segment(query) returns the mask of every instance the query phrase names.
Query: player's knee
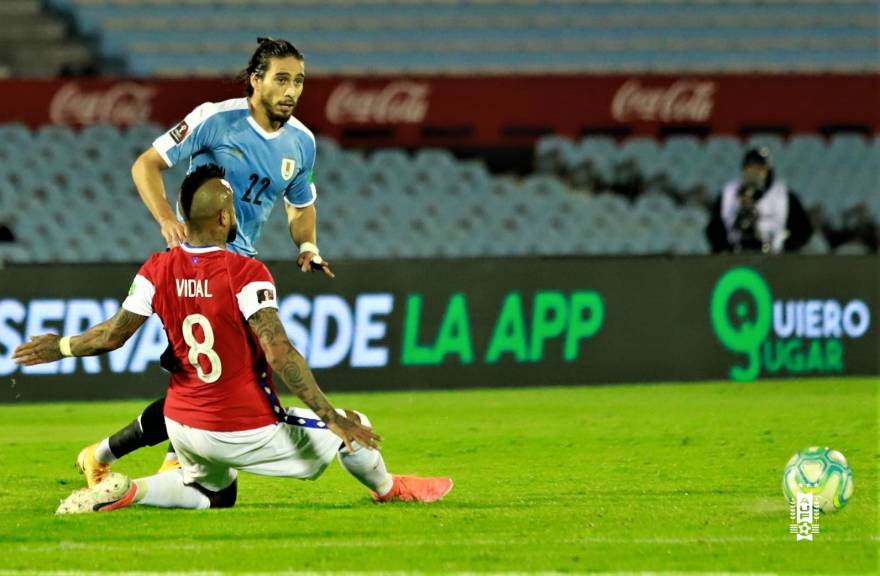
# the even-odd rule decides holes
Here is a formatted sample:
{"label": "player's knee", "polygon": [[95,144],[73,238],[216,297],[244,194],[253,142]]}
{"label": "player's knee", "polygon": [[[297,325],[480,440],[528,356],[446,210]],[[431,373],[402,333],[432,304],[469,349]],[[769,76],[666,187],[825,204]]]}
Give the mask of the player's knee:
{"label": "player's knee", "polygon": [[209,492],[207,495],[210,501],[210,508],[232,508],[235,504],[237,500],[237,479],[229,487],[217,492]]}
{"label": "player's knee", "polygon": [[219,491],[215,491],[209,490],[200,484],[196,483],[187,484],[196,489],[209,499],[210,508],[231,508],[235,505],[237,498],[237,478],[227,487]]}
{"label": "player's knee", "polygon": [[[355,410],[343,409],[347,418],[368,427],[371,427],[371,423],[368,417],[364,414]],[[338,456],[340,458],[349,452],[344,443],[340,443],[338,450]],[[359,451],[361,447],[359,443],[356,442],[353,444],[355,452]]]}
{"label": "player's knee", "polygon": [[364,414],[360,412],[348,409],[344,409],[346,416],[350,419],[360,423],[365,426],[372,427],[369,418]]}

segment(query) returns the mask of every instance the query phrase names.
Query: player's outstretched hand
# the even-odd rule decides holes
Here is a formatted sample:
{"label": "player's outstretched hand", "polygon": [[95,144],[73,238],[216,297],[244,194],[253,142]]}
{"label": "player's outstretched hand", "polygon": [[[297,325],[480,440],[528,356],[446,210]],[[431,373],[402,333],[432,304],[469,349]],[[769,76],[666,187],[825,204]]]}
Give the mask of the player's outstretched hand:
{"label": "player's outstretched hand", "polygon": [[309,251],[305,251],[299,255],[297,262],[298,265],[303,272],[310,272],[316,270],[321,270],[328,278],[335,278],[335,275],[332,271],[328,262],[319,255]]}
{"label": "player's outstretched hand", "polygon": [[337,414],[336,418],[326,425],[330,430],[342,439],[347,449],[353,451],[354,449],[352,445],[355,442],[364,447],[371,449],[379,449],[378,442],[381,441],[381,437],[373,431],[373,429],[353,420],[339,414]]}
{"label": "player's outstretched hand", "polygon": [[21,365],[30,366],[52,362],[59,360],[63,357],[59,344],[60,337],[54,333],[31,337],[30,341],[19,346],[14,350],[12,358],[14,362]]}
{"label": "player's outstretched hand", "polygon": [[161,232],[169,248],[173,248],[183,243],[186,239],[186,230],[183,224],[177,220],[169,218],[170,219],[163,220],[160,226]]}

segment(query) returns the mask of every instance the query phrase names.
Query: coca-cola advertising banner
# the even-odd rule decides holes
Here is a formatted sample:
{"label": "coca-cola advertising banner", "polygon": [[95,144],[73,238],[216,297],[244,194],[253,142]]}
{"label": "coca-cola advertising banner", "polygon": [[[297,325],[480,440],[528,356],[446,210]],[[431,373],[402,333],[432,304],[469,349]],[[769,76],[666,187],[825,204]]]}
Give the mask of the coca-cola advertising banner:
{"label": "coca-cola advertising banner", "polygon": [[[669,130],[689,129],[718,133],[741,134],[756,130],[778,130],[786,132],[817,132],[845,128],[880,132],[880,77],[868,75],[716,75],[712,76],[628,75],[588,76],[560,75],[552,76],[439,76],[347,78],[321,77],[309,79],[295,114],[316,132],[347,143],[412,146],[436,144],[490,146],[524,144],[547,132],[572,136],[605,131],[635,135],[660,135]],[[198,104],[242,95],[242,85],[223,79],[162,79],[156,80],[94,79],[90,80],[0,80],[0,122],[22,122],[33,127],[51,123],[76,127],[101,122],[124,126],[150,121],[171,127]]]}

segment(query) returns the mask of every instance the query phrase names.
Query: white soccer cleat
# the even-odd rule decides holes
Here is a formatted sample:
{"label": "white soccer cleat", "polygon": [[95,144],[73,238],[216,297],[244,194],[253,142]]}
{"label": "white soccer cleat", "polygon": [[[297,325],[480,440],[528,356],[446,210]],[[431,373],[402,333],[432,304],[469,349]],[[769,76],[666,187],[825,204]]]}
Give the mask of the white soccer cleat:
{"label": "white soccer cleat", "polygon": [[117,473],[111,473],[107,478],[91,488],[84,488],[76,491],[62,501],[55,514],[77,514],[110,511],[129,506],[132,502],[137,491],[137,487],[127,476]]}

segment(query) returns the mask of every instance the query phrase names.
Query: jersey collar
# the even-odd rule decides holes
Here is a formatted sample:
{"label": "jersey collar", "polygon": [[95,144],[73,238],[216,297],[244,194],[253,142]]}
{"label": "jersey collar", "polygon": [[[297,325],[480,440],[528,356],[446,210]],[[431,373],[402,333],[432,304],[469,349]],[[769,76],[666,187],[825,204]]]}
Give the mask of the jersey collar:
{"label": "jersey collar", "polygon": [[192,245],[187,242],[183,242],[180,247],[185,251],[191,253],[206,253],[216,251],[221,251],[222,248],[212,245],[208,245],[198,246]]}
{"label": "jersey collar", "polygon": [[252,128],[262,137],[268,140],[274,139],[278,137],[283,133],[284,125],[278,130],[274,132],[268,132],[261,127],[255,120],[252,115],[248,115],[247,119]]}

